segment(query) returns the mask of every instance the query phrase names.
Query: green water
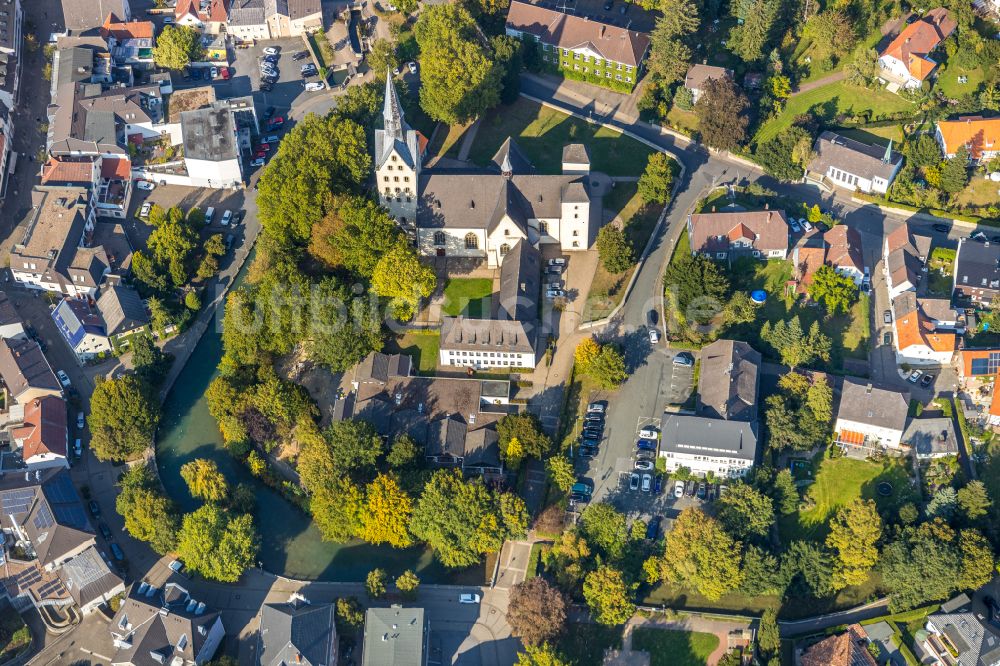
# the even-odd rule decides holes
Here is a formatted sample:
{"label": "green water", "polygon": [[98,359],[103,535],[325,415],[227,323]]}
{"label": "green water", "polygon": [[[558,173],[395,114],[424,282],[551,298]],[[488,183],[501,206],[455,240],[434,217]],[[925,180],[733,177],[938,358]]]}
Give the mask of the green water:
{"label": "green water", "polygon": [[[207,458],[215,460],[231,483],[249,483],[255,488],[257,501],[255,516],[261,544],[258,558],[266,571],[292,578],[334,581],[362,581],[371,569],[381,567],[394,576],[407,569],[413,569],[423,582],[482,583],[484,573],[480,568],[458,572],[445,570],[424,547],[403,550],[375,546],[359,541],[337,544],[322,541],[318,530],[307,515],[249,473],[245,465],[233,459],[224,448],[215,420],[210,416],[204,394],[208,386],[217,374],[216,369],[222,354],[220,330],[217,320],[200,341],[174,385],[163,406],[164,416],[159,430],[156,454],[160,475],[169,495],[187,512],[197,508],[201,502],[191,497],[178,471],[183,464],[195,458]],[[235,281],[238,286],[244,278],[245,266]],[[221,307],[216,318],[223,316]]]}

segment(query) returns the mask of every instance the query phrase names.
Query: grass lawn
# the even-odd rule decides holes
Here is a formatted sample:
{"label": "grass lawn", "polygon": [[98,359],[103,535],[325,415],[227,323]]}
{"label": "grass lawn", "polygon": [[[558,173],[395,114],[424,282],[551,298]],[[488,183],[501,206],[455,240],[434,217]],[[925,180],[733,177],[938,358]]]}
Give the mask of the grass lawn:
{"label": "grass lawn", "polygon": [[882,147],[886,147],[891,139],[893,142],[894,153],[898,149],[904,138],[901,125],[891,125],[893,126],[881,127],[847,128],[837,130],[837,133],[847,137],[869,145],[877,145]]}
{"label": "grass lawn", "polygon": [[463,314],[472,318],[488,318],[490,314],[490,301],[492,293],[493,280],[488,278],[454,278],[449,279],[444,291],[444,303],[442,308],[444,313],[450,316],[456,316]]}
{"label": "grass lawn", "polygon": [[428,158],[431,156],[444,156],[456,159],[461,147],[462,140],[471,123],[468,125],[460,125],[450,126],[441,124],[433,141],[428,147]]}
{"label": "grass lawn", "polygon": [[798,316],[803,329],[807,331],[814,322],[818,322],[822,331],[833,340],[830,368],[841,369],[845,358],[867,359],[870,338],[867,302],[863,296],[853,305],[849,313],[828,318],[823,307],[805,306],[802,298],[791,300],[782,297],[785,283],[790,277],[792,268],[790,261],[772,260],[767,262],[755,262],[753,273],[738,273],[730,276],[733,288],[747,291],[761,288],[768,293],[768,299],[760,309],[757,320],[748,324],[737,325],[727,330],[724,337],[746,341],[766,355],[770,352],[770,346],[761,341],[759,334],[764,321],[776,322]]}
{"label": "grass lawn", "polygon": [[[784,542],[806,538],[818,540],[826,537],[828,522],[837,509],[860,497],[875,500],[880,510],[893,509],[917,497],[911,484],[908,467],[905,462],[890,460],[883,464],[843,457],[831,459],[820,453],[814,463],[816,469],[815,482],[808,488],[807,497],[812,507],[778,520]],[[893,487],[893,494],[888,497],[879,496],[875,488],[882,481],[889,481]]]}
{"label": "grass lawn", "polygon": [[436,371],[439,355],[440,336],[438,332],[411,331],[389,342],[384,350],[388,353],[402,353],[410,355],[418,370],[419,375],[433,375]]}
{"label": "grass lawn", "polygon": [[950,297],[952,292],[952,280],[953,266],[956,253],[955,249],[938,247],[932,250],[929,265],[929,279],[928,290],[933,295],[945,297]]}
{"label": "grass lawn", "polygon": [[515,104],[494,108],[483,118],[469,157],[476,164],[485,166],[508,136],[513,137],[540,174],[560,174],[563,147],[570,143],[584,143],[590,150],[593,169],[614,176],[640,176],[653,149],[639,142],[603,127],[593,125],[563,113],[521,98]]}
{"label": "grass lawn", "polygon": [[708,658],[719,645],[719,638],[714,634],[699,632],[688,632],[649,628],[635,628],[633,634],[632,643],[634,649],[649,652],[651,659],[651,666],[702,666],[707,663]]}
{"label": "grass lawn", "polygon": [[964,190],[957,195],[956,201],[959,207],[984,208],[991,206],[1000,206],[1000,184],[977,175],[970,182]]}
{"label": "grass lawn", "polygon": [[698,119],[696,114],[692,111],[684,111],[676,106],[672,106],[666,118],[670,126],[686,134],[691,134],[698,130]]}
{"label": "grass lawn", "polygon": [[[951,99],[956,99],[966,94],[976,92],[984,78],[985,69],[977,67],[972,69],[966,69],[955,63],[950,64],[946,63],[939,72],[935,84],[936,90]],[[963,76],[968,78],[966,83],[959,83],[958,79]]]}
{"label": "grass lawn", "polygon": [[[618,182],[609,196],[604,198],[604,206],[607,210],[614,211],[624,222],[624,231],[631,242],[637,259],[644,249],[654,229],[662,209],[659,205],[644,206],[637,192],[637,184]],[[584,310],[584,320],[596,320],[607,316],[620,302],[635,267],[620,273],[609,273],[599,261]]]}
{"label": "grass lawn", "polygon": [[599,666],[603,663],[604,651],[610,648],[620,649],[622,645],[622,627],[610,627],[594,624],[570,624],[563,633],[558,644],[559,650],[565,655],[569,662],[577,666]]}
{"label": "grass lawn", "polygon": [[790,126],[797,115],[813,112],[822,119],[830,120],[840,114],[857,115],[869,110],[875,115],[907,111],[917,111],[915,106],[901,97],[881,89],[872,90],[853,85],[845,81],[838,81],[790,98],[783,112],[763,125],[758,131],[754,140],[758,144],[774,137]]}

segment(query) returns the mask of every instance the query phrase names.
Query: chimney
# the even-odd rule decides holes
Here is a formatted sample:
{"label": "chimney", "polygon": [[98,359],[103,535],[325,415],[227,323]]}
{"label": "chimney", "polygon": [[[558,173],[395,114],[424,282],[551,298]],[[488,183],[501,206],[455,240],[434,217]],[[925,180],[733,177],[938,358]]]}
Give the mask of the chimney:
{"label": "chimney", "polygon": [[765,203],[764,208],[766,210],[770,209],[769,208],[769,203]]}

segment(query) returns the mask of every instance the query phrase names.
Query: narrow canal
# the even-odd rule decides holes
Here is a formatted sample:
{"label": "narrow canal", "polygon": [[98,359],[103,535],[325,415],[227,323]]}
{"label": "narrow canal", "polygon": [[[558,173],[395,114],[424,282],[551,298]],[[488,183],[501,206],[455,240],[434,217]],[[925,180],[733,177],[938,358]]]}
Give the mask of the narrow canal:
{"label": "narrow canal", "polygon": [[[333,581],[363,581],[371,568],[382,567],[393,576],[412,568],[425,583],[482,583],[482,568],[458,572],[449,571],[433,559],[429,550],[422,548],[401,550],[371,545],[360,541],[338,544],[323,541],[311,518],[249,473],[245,466],[232,458],[224,447],[215,421],[209,413],[204,393],[217,373],[217,366],[222,355],[221,328],[213,324],[201,339],[166,399],[156,449],[159,472],[168,493],[186,512],[197,508],[201,502],[191,497],[179,472],[181,465],[195,458],[208,458],[215,461],[231,483],[248,483],[254,488],[257,501],[255,517],[261,540],[259,558],[266,571],[291,578]],[[235,280],[237,286],[242,283],[251,257]],[[215,317],[222,318],[222,307]]]}

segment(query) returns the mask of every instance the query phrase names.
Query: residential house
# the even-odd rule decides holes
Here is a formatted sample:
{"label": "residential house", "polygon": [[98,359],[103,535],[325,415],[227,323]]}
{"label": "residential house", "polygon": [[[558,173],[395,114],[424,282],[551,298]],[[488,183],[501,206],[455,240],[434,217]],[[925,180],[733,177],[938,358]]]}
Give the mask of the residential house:
{"label": "residential house", "polygon": [[875,385],[864,379],[844,377],[834,430],[836,443],[845,449],[852,449],[867,452],[890,448],[895,449],[899,448],[906,422],[909,405],[909,393]]}
{"label": "residential house", "polygon": [[880,76],[893,84],[909,89],[917,89],[936,70],[938,62],[930,57],[940,44],[951,35],[957,26],[956,22],[950,17],[946,9],[938,7],[929,11],[921,18],[907,25],[879,55]]}
{"label": "residential house", "polygon": [[225,636],[225,630],[220,612],[208,609],[205,603],[193,598],[183,586],[169,581],[163,588],[153,587],[144,581],[132,586],[109,626],[115,653],[109,661],[114,666],[144,666],[156,664],[167,664],[183,666],[203,665],[212,658]]}
{"label": "residential house", "polygon": [[115,64],[119,66],[137,66],[150,69],[153,65],[153,49],[155,45],[155,24],[151,21],[122,21],[113,13],[109,13],[102,26],[100,32],[101,36],[107,41],[109,51]]}
{"label": "residential house", "polygon": [[687,219],[687,228],[692,254],[702,254],[713,259],[730,261],[735,258],[747,256],[763,259],[785,259],[788,253],[788,222],[784,210],[766,210],[758,211],[716,212],[691,214]]}
{"label": "residential house", "polygon": [[829,636],[807,648],[796,661],[800,666],[878,666],[878,663],[867,650],[868,640],[863,628],[856,623],[847,627],[846,631]]}
{"label": "residential house", "polygon": [[945,156],[951,159],[963,145],[967,148],[970,160],[977,162],[990,160],[1000,155],[1000,117],[986,118],[979,116],[962,116],[955,120],[937,121],[935,136]]}
{"label": "residential house", "polygon": [[691,93],[693,104],[697,102],[708,81],[715,80],[732,79],[733,72],[727,68],[707,65],[708,64],[694,64],[688,69],[684,82],[684,87]]}
{"label": "residential house", "polygon": [[13,115],[6,105],[0,102],[0,200],[5,196],[9,175],[14,169],[16,165],[17,153],[12,149],[14,133]]}
{"label": "residential house", "polygon": [[955,358],[960,387],[967,388],[976,380],[992,379],[1000,369],[1000,348],[986,348],[984,349],[962,349],[956,354]]}
{"label": "residential house", "polygon": [[465,421],[457,414],[452,414],[430,422],[428,426],[425,450],[425,456],[431,464],[441,467],[459,467],[472,474],[501,473],[503,469],[497,431],[490,425],[470,431]]}
{"label": "residential house", "polygon": [[636,29],[637,22],[643,22],[645,12],[635,5],[625,8],[633,16],[599,15],[585,15],[557,9],[551,5],[514,0],[510,4],[506,21],[506,34],[521,40],[533,40],[541,46],[542,61],[554,69],[571,71],[579,75],[584,75],[587,81],[600,84],[613,82],[618,86],[633,87],[638,80],[643,62],[650,50],[649,32]]}
{"label": "residential house", "polygon": [[144,301],[134,289],[117,283],[106,288],[98,300],[96,306],[103,321],[105,332],[112,348],[118,349],[129,344],[129,338],[134,335],[149,332],[150,318],[149,312]]}
{"label": "residential house", "polygon": [[261,609],[258,634],[256,664],[260,666],[335,666],[338,662],[338,643],[335,622],[335,604],[312,604],[296,593],[286,603],[265,603]]}
{"label": "residential house", "polygon": [[537,362],[538,316],[538,300],[540,291],[541,253],[526,240],[518,240],[505,256],[501,269],[497,314],[493,319],[471,319],[463,316],[443,318],[440,338],[439,361],[440,365],[476,368],[502,367],[507,368],[534,368]]}
{"label": "residential house", "polygon": [[90,360],[101,354],[112,352],[112,348],[100,312],[86,300],[74,298],[64,298],[50,314],[64,340],[73,352],[82,360]]}
{"label": "residential house", "polygon": [[165,125],[163,92],[160,85],[156,84],[104,90],[98,83],[68,82],[57,87],[57,94],[49,110],[50,130],[47,138],[49,154],[60,156],[99,155],[121,157],[128,155],[127,144],[141,145],[146,141],[160,142],[168,129]]}
{"label": "residential house", "polygon": [[96,548],[95,537],[84,508],[66,468],[54,468],[9,472],[0,478],[0,511],[6,543],[4,550],[4,564],[0,573],[0,590],[19,609],[35,606],[76,607],[86,615],[124,590],[123,580],[110,570]]}
{"label": "residential house", "polygon": [[19,404],[24,405],[37,398],[48,396],[62,397],[62,387],[36,341],[28,339],[1,339],[0,344],[0,375],[10,397]]}
{"label": "residential house", "polygon": [[9,112],[14,109],[19,99],[20,79],[22,72],[22,47],[23,12],[21,0],[0,0],[0,102]]}
{"label": "residential house", "polygon": [[825,188],[829,185],[868,193],[885,194],[899,171],[903,163],[903,154],[892,151],[892,142],[884,149],[878,146],[868,145],[830,131],[824,131],[817,137],[813,149],[815,154],[805,171],[804,180],[816,182]]}
{"label": "residential house", "polygon": [[997,390],[998,386],[997,381],[1000,381],[1000,371],[998,371],[990,388],[992,395],[989,408],[987,411],[987,417],[988,421],[991,426],[1000,426],[1000,391]]}
{"label": "residential house", "polygon": [[895,332],[896,364],[923,365],[949,365],[957,348],[957,337],[955,331],[937,327],[934,319],[926,314],[914,292],[910,291],[899,295],[892,301],[893,319],[892,324]]}
{"label": "residential house", "polygon": [[388,608],[370,608],[366,611],[361,666],[425,666],[427,659],[427,648],[429,627],[423,608],[404,608],[398,605],[393,605]]}
{"label": "residential house", "polygon": [[62,398],[49,395],[36,398],[24,404],[21,412],[23,416],[18,420],[8,425],[8,431],[14,444],[19,450],[24,466],[30,470],[54,467],[68,468],[68,449],[67,406]]}
{"label": "residential house", "polygon": [[890,301],[903,292],[916,290],[926,271],[926,262],[930,251],[931,239],[927,236],[920,236],[912,234],[908,224],[903,224],[886,235],[883,248],[883,265]]}
{"label": "residential house", "polygon": [[188,26],[209,34],[220,34],[228,23],[230,0],[178,0],[174,13],[176,25]]}
{"label": "residential house", "polygon": [[976,305],[988,306],[994,297],[1000,294],[1000,244],[978,241],[967,238],[960,238],[953,268],[953,298],[957,301],[964,301]]}
{"label": "residential house", "polygon": [[938,610],[927,617],[920,646],[926,654],[938,664],[955,664],[975,666],[997,666],[1000,662],[1000,631],[996,626],[995,601],[991,601],[989,606],[984,600],[991,596],[995,600],[997,593],[997,584],[995,578],[986,587],[974,592],[972,597],[964,593],[942,604]]}
{"label": "residential house", "polygon": [[88,238],[93,231],[96,217],[93,201],[85,188],[62,187],[49,189],[36,189],[31,193],[34,207],[21,240],[13,245],[9,257],[9,265],[13,279],[24,287],[58,293],[73,297],[93,296],[109,268],[107,257],[102,247],[88,247]]}
{"label": "residential house", "polygon": [[322,13],[320,0],[232,0],[226,30],[227,34],[238,40],[247,41],[301,36],[322,28]]}
{"label": "residential house", "polygon": [[745,342],[719,339],[702,350],[697,402],[694,415],[665,413],[661,429],[660,456],[665,458],[667,471],[672,472],[681,467],[689,468],[694,474],[705,475],[710,472],[721,478],[742,477],[753,467],[758,453],[758,403],[761,355]]}
{"label": "residential house", "polygon": [[62,24],[66,30],[77,34],[89,31],[96,31],[102,24],[105,18],[109,13],[113,13],[124,21],[131,21],[133,17],[129,0],[61,0],[62,10]]}
{"label": "residential house", "polygon": [[[375,169],[381,203],[414,240],[424,256],[485,257],[490,268],[497,268],[519,241],[524,240],[533,245],[556,244],[565,252],[587,250],[602,222],[600,197],[591,193],[587,174],[542,175],[535,173],[514,142],[508,139],[494,157],[489,168],[482,170],[423,170],[422,159],[426,139],[406,125],[390,72],[386,80],[386,97],[383,115],[384,128],[375,130]],[[576,162],[571,165],[575,171],[582,163]]]}
{"label": "residential house", "polygon": [[228,188],[239,186],[243,180],[241,149],[238,140],[236,123],[229,106],[224,102],[217,102],[206,108],[183,112],[181,118],[184,148],[184,160],[191,186],[200,187]]}
{"label": "residential house", "polygon": [[860,232],[846,225],[837,225],[824,233],[815,228],[801,236],[791,251],[791,258],[800,291],[806,292],[816,271],[823,265],[832,267],[836,272],[853,280],[856,286],[860,286],[865,276]]}
{"label": "residential house", "polygon": [[40,191],[63,187],[80,187],[88,189],[90,198],[94,203],[94,211],[97,217],[105,217],[125,219],[133,190],[131,178],[131,160],[125,156],[88,155],[79,157],[59,156],[51,156],[41,168],[41,184],[36,186]]}
{"label": "residential house", "polygon": [[0,290],[0,338],[11,339],[25,339],[26,335],[23,322],[6,292]]}
{"label": "residential house", "polygon": [[919,418],[911,419],[907,425],[901,440],[902,445],[909,447],[915,454],[918,459],[931,459],[958,455],[958,447],[952,418]]}

